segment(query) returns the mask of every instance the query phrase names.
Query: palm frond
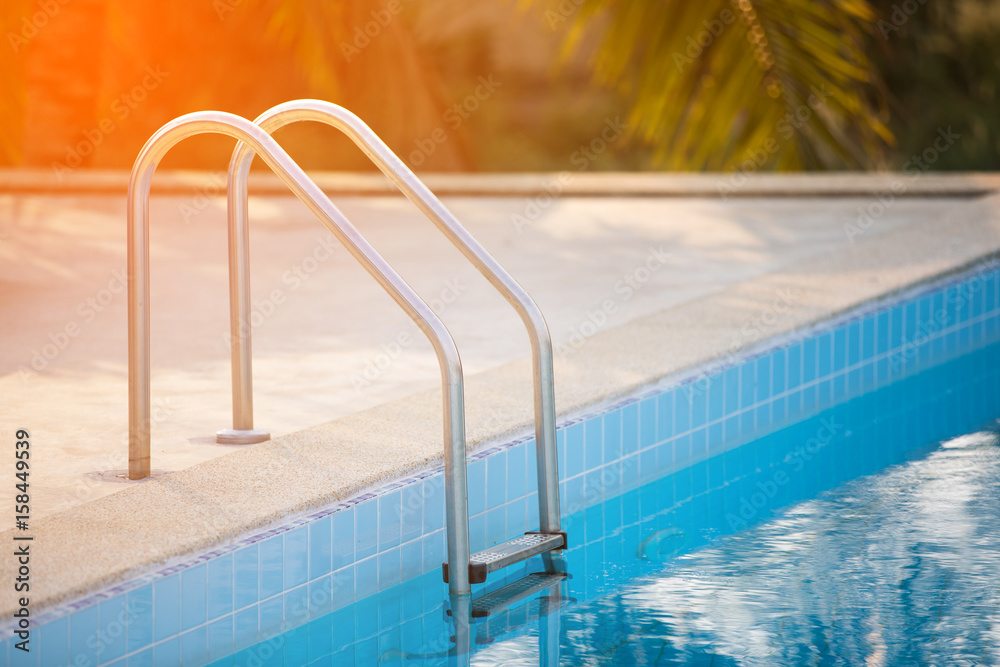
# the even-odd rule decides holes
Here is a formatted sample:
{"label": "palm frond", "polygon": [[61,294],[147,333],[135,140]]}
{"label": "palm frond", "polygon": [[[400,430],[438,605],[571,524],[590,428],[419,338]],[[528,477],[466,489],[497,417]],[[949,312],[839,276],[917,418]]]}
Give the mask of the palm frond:
{"label": "palm frond", "polygon": [[881,84],[865,52],[865,42],[877,16],[866,0],[662,0],[590,0],[582,5],[564,42],[567,54],[577,49],[587,31],[597,25],[602,34],[592,62],[597,82],[618,86],[632,102],[631,122],[635,137],[655,146],[658,166],[675,169],[734,169],[751,162],[755,168],[871,167],[880,164],[885,146],[894,140],[884,123]]}

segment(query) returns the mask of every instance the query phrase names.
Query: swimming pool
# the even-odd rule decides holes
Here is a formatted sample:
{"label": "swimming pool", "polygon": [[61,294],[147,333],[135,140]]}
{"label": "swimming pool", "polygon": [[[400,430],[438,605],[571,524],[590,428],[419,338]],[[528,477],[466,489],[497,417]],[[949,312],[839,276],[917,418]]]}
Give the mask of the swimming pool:
{"label": "swimming pool", "polygon": [[[611,665],[994,664],[1000,660],[1000,430],[1000,345],[993,345],[837,406],[724,455],[633,489],[568,517],[565,522],[576,539],[564,558],[569,578],[473,625],[473,665]],[[453,633],[445,587],[434,572],[333,612],[248,650],[218,665],[393,664],[445,664]],[[489,586],[493,591],[520,578],[518,572]],[[529,572],[544,569],[537,561],[526,566]]]}
{"label": "swimming pool", "polygon": [[[933,540],[930,528],[915,543],[891,526],[909,525],[916,496],[896,495],[885,502],[889,515],[864,514],[865,499],[905,478],[920,488],[962,489],[971,472],[944,465],[967,446],[940,445],[964,434],[978,452],[990,452],[989,435],[974,435],[999,417],[1000,272],[994,259],[988,258],[960,273],[891,297],[660,385],[558,424],[560,491],[570,547],[563,560],[568,577],[544,580],[456,632],[440,570],[445,555],[442,469],[432,468],[253,535],[167,564],[160,569],[44,611],[35,618],[38,650],[27,656],[13,649],[9,623],[0,650],[8,664],[137,667],[172,665],[436,664],[446,660],[454,636],[473,645],[472,663],[565,664],[622,663],[789,664],[838,662],[841,648],[876,664],[951,655],[948,650],[987,651],[997,612],[989,612],[988,579],[1000,580],[990,561],[997,511],[977,504],[965,523],[980,522],[950,574],[937,567],[957,545]],[[468,465],[471,542],[476,552],[537,526],[533,440],[525,438],[473,453]],[[541,566],[533,561],[508,569],[473,593],[496,595]],[[914,587],[903,612],[899,601],[873,592],[905,581]],[[984,595],[936,608],[927,600],[954,592]],[[863,525],[823,523],[832,511],[864,517]],[[939,520],[930,512],[925,525],[958,525],[953,512]],[[853,544],[871,544],[861,557],[843,549]],[[941,618],[933,628],[923,611],[934,608]],[[926,475],[950,472],[936,487]],[[961,569],[972,558],[979,570]],[[989,471],[989,455],[976,467]],[[843,591],[825,584],[844,580]]]}

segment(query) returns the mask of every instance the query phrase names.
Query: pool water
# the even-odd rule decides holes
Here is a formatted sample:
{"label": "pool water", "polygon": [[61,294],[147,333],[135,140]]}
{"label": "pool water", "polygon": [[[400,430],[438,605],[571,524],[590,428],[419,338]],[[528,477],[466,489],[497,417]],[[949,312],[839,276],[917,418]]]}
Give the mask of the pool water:
{"label": "pool water", "polygon": [[[471,623],[472,656],[454,656],[451,601],[437,571],[347,606],[218,663],[230,665],[379,664],[568,665],[1000,665],[1000,345],[995,344],[836,406],[814,417],[583,510],[564,519],[571,538],[564,565],[569,577],[505,610]],[[490,583],[491,591],[520,578],[522,569]],[[527,565],[527,572],[543,569],[538,558]]]}

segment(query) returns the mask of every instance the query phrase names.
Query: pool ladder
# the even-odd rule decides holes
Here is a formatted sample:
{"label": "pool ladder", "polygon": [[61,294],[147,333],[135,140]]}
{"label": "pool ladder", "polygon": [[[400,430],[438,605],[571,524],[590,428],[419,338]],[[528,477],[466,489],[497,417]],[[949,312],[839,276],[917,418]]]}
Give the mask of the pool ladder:
{"label": "pool ladder", "polygon": [[[484,582],[490,572],[535,556],[567,548],[567,534],[561,529],[557,466],[552,343],[543,315],[529,295],[486,251],[402,161],[359,118],[342,107],[319,100],[300,100],[278,105],[251,122],[233,114],[212,111],[187,114],[167,123],[146,142],[132,169],[128,191],[129,465],[129,479],[141,479],[150,475],[149,244],[148,204],[153,173],[163,156],[181,140],[202,133],[224,134],[239,140],[229,166],[228,200],[233,428],[218,432],[218,441],[245,444],[267,440],[270,434],[253,426],[250,314],[248,199],[247,182],[253,155],[257,154],[395,300],[428,337],[438,357],[442,375],[448,561],[441,568],[452,595],[468,596],[471,584]],[[280,127],[298,121],[319,121],[338,128],[353,140],[403,194],[409,198],[516,309],[528,330],[532,346],[539,515],[539,529],[475,554],[470,554],[466,464],[464,400],[464,379],[459,351],[443,322],[379,254],[312,180],[269,135]]]}

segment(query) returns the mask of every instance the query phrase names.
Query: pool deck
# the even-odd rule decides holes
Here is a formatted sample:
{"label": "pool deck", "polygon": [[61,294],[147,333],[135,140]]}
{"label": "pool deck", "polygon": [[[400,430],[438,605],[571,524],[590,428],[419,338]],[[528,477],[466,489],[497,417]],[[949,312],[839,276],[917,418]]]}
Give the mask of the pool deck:
{"label": "pool deck", "polygon": [[[28,427],[32,434],[33,611],[137,575],[182,555],[195,553],[442,461],[440,377],[433,352],[414,326],[296,201],[274,189],[270,177],[254,177],[251,205],[254,293],[260,324],[254,331],[256,424],[277,436],[268,443],[238,448],[215,445],[211,433],[230,424],[224,198],[210,196],[214,175],[163,174],[152,207],[154,477],[133,483],[114,477],[126,463],[126,355],[124,279],[124,200],[121,173],[79,174],[71,184],[0,172],[0,321],[5,321],[0,390],[7,399],[0,408],[5,431]],[[678,176],[576,174],[552,201],[540,200],[559,175],[431,176],[427,180],[454,213],[536,298],[548,318],[555,345],[557,401],[560,418],[589,410],[835,316],[849,309],[975,264],[1000,250],[1000,178],[986,174],[755,176],[721,199],[718,184],[732,182],[729,175]],[[467,431],[470,452],[531,431],[531,378],[526,334],[513,311],[408,202],[381,189],[378,175],[324,175],[316,179],[418,292],[438,307],[462,351],[466,372]],[[13,611],[14,593],[4,589],[0,611]],[[858,225],[859,207],[872,211],[871,225]],[[0,500],[13,504],[13,492],[3,488]]]}

